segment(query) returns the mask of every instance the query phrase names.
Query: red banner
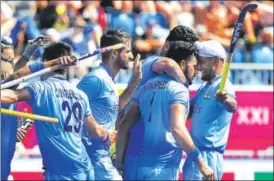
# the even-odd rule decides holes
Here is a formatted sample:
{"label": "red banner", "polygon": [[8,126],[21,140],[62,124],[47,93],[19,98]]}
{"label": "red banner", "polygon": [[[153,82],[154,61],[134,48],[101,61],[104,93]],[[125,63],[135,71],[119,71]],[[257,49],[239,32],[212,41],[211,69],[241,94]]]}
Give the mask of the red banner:
{"label": "red banner", "polygon": [[237,111],[234,115],[232,120],[228,145],[226,150],[252,150],[257,152],[259,150],[265,150],[273,147],[273,92],[253,92],[237,92],[236,94],[238,103],[238,107]]}

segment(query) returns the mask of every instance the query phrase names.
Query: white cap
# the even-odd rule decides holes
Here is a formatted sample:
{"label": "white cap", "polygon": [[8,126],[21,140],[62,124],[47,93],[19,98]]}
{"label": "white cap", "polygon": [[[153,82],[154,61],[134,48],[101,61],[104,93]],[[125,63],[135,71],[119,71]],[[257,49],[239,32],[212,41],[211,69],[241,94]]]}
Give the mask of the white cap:
{"label": "white cap", "polygon": [[221,59],[225,60],[226,58],[226,51],[222,45],[217,41],[213,40],[207,40],[209,41],[195,42],[195,46],[198,52],[198,55],[204,57],[219,57]]}

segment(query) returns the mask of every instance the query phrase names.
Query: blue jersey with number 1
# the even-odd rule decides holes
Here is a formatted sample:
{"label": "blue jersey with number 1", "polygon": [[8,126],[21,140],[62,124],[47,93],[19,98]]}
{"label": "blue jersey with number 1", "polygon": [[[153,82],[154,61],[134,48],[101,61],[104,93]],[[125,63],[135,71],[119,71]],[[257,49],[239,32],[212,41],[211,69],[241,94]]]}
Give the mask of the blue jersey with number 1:
{"label": "blue jersey with number 1", "polygon": [[84,146],[81,141],[81,134],[83,126],[83,121],[87,116],[91,114],[90,108],[87,97],[84,93],[68,82],[61,76],[55,76],[49,78],[44,81],[40,81],[32,83],[26,87],[31,95],[31,101],[27,101],[32,107],[33,113],[36,114],[57,118],[59,120],[58,124],[49,123],[40,121],[35,121],[36,132],[41,153],[46,171],[58,174],[72,174],[90,170],[92,167]]}
{"label": "blue jersey with number 1", "polygon": [[[130,131],[130,135],[127,148],[127,156],[132,155],[136,155],[138,154],[140,150],[140,146],[143,134],[143,128],[144,126],[142,121],[138,121],[131,129]],[[142,74],[143,76],[140,82],[138,88],[137,86],[136,93],[140,87],[146,82],[157,75],[153,72],[152,67],[153,63],[157,61],[160,57],[158,56],[150,56],[144,60],[142,67]],[[126,107],[125,110],[125,112],[127,112],[130,106],[129,106],[131,102],[129,102]]]}
{"label": "blue jersey with number 1", "polygon": [[167,75],[162,75],[151,79],[142,86],[140,88],[134,97],[134,101],[136,101],[141,105],[140,108],[142,118],[141,120],[144,124],[144,134],[142,146],[142,151],[140,156],[138,159],[139,165],[144,167],[167,166],[173,166],[178,167],[181,160],[182,153],[182,149],[176,141],[172,134],[171,129],[171,123],[170,106],[176,103],[181,104],[185,106],[187,111],[186,110],[185,116],[187,117],[188,112],[189,108],[189,92],[185,86],[173,80]]}

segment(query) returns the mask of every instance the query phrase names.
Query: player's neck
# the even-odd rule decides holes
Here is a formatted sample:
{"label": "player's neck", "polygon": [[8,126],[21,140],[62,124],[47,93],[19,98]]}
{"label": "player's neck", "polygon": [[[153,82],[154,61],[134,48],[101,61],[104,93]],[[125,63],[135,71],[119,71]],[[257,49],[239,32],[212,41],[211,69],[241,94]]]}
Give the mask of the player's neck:
{"label": "player's neck", "polygon": [[216,70],[216,76],[221,76],[223,73],[223,66],[218,66]]}
{"label": "player's neck", "polygon": [[45,75],[41,77],[41,80],[45,80],[50,77],[57,76],[61,76],[66,77],[66,74],[62,74],[53,72],[50,73]]}
{"label": "player's neck", "polygon": [[103,62],[103,64],[111,73],[112,78],[114,79],[118,73],[120,69],[115,63],[110,63],[114,61],[106,61],[108,62]]}

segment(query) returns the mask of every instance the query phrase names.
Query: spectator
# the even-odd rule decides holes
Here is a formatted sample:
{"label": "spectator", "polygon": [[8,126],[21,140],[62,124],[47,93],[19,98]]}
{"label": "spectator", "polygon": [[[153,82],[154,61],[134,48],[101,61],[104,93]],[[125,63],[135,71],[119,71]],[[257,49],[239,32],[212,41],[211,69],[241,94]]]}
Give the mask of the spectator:
{"label": "spectator", "polygon": [[56,11],[56,6],[54,5],[49,5],[40,12],[39,18],[38,23],[39,21],[38,25],[39,29],[44,30],[50,28],[52,28],[53,27],[55,23],[58,18],[58,15]]}
{"label": "spectator", "polygon": [[165,15],[169,23],[169,28],[172,29],[176,26],[178,25],[178,20],[177,16],[181,11],[181,7],[179,3],[180,2],[175,1],[171,1],[167,0],[168,1],[157,1],[155,2],[156,6],[157,12],[162,13]]}
{"label": "spectator", "polygon": [[13,17],[14,11],[10,5],[6,2],[5,1],[1,1],[1,37],[2,35],[9,36],[10,36],[10,33],[12,29],[15,25],[16,23],[16,19]]}
{"label": "spectator", "polygon": [[201,40],[213,39],[217,40],[221,43],[227,48],[229,47],[230,43],[230,39],[232,35],[233,31],[233,29],[229,29],[228,27],[229,23],[227,20],[227,15],[228,11],[226,7],[223,5],[218,2],[220,1],[213,1],[211,0],[208,7],[202,6],[197,6],[194,8],[195,12],[195,17],[196,25],[204,25],[207,31],[203,34],[201,34]]}
{"label": "spectator", "polygon": [[124,13],[132,13],[133,11],[133,1],[125,0],[126,1],[119,0],[115,1],[117,0],[113,1],[113,5],[115,9]]}
{"label": "spectator", "polygon": [[73,29],[73,33],[71,37],[65,38],[62,40],[61,41],[66,43],[72,46],[74,52],[78,54],[79,55],[83,55],[89,52],[88,45],[87,45],[89,40],[85,39],[83,32],[83,29],[86,24],[84,20],[80,17],[77,17],[77,19],[75,23],[74,24]]}
{"label": "spectator", "polygon": [[[86,26],[84,30],[84,33],[87,38],[92,39],[94,44],[93,45],[92,47],[99,47],[100,45],[100,39],[102,35],[103,31],[101,26],[98,23],[99,17],[99,11],[98,10],[99,6],[99,2],[86,2],[85,1],[84,6],[86,8],[82,9],[82,13],[83,17],[88,24]],[[104,26],[105,22],[101,22]],[[102,14],[101,14],[101,16],[105,16]],[[100,13],[104,13],[102,12],[100,12]]]}
{"label": "spectator", "polygon": [[153,33],[153,28],[158,25],[154,19],[150,19],[147,24],[146,29],[144,34],[135,41],[135,47],[137,52],[140,53],[143,58],[145,58],[153,54],[154,54],[164,45],[164,41],[162,41],[154,36]]}
{"label": "spectator", "polygon": [[183,1],[185,2],[181,2],[182,11],[178,16],[178,24],[181,25],[187,26],[193,29],[194,29],[194,16],[192,12],[192,6],[191,1]]}
{"label": "spectator", "polygon": [[156,13],[156,9],[155,2],[153,1],[144,1],[134,0],[134,12],[138,13],[142,12],[143,13]]}

